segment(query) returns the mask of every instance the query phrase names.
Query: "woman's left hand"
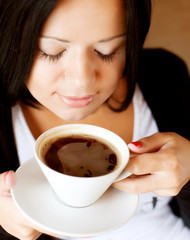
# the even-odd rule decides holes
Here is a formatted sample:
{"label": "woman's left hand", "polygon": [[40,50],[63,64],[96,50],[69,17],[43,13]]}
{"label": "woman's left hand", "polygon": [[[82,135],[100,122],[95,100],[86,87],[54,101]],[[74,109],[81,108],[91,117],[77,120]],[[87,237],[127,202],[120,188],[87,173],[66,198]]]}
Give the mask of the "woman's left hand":
{"label": "woman's left hand", "polygon": [[126,170],[134,174],[121,181],[114,183],[113,186],[121,190],[136,194],[139,193],[153,192],[158,195],[163,196],[173,196],[177,195],[182,188],[190,179],[190,141],[177,134],[173,133],[156,133],[151,136],[141,139],[137,142],[132,143],[128,144],[130,151],[136,154],[135,156],[131,157],[127,165]]}

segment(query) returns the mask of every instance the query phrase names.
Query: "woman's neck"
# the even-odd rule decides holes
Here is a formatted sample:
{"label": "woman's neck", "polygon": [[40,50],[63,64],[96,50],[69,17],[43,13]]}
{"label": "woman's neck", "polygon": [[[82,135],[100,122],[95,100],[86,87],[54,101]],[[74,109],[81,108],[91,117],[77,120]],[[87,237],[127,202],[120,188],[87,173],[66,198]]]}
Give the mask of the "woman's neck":
{"label": "woman's neck", "polygon": [[31,132],[35,139],[42,133],[47,130],[53,127],[65,124],[76,123],[90,124],[99,126],[110,130],[114,132],[123,138],[126,142],[130,142],[132,140],[133,132],[134,112],[133,107],[133,103],[131,102],[127,109],[121,112],[115,112],[110,109],[107,104],[103,104],[100,108],[86,118],[82,120],[73,122],[68,122],[61,119],[47,109],[45,108],[35,108],[28,105],[22,103],[20,104],[26,121],[29,127]]}

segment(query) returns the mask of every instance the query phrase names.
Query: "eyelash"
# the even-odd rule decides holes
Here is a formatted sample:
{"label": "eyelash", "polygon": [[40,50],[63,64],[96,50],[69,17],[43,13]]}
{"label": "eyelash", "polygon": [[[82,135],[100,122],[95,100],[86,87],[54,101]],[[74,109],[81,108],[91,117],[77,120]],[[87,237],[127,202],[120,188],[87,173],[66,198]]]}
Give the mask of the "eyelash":
{"label": "eyelash", "polygon": [[[50,62],[57,62],[62,56],[64,52],[64,51],[61,52],[55,55],[51,55],[44,52],[40,50],[40,56],[45,59],[47,59],[48,58]],[[95,50],[96,53],[101,59],[102,60],[108,63],[112,62],[113,61],[113,57],[115,53],[114,51],[113,53],[106,55],[101,53]]]}
{"label": "eyelash", "polygon": [[106,55],[101,53],[97,51],[95,51],[100,58],[104,61],[108,63],[109,63],[113,61],[113,57],[115,53],[114,51],[113,53]]}
{"label": "eyelash", "polygon": [[64,52],[64,51],[61,52],[55,55],[46,54],[46,53],[40,50],[40,57],[45,58],[43,59],[47,59],[48,58],[50,62],[57,62],[62,56]]}

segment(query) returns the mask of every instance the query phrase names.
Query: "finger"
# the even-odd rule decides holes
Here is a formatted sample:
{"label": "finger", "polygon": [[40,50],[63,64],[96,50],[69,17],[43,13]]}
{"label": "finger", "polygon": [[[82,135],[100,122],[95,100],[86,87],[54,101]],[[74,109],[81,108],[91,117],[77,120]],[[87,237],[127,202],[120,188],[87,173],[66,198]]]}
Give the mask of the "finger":
{"label": "finger", "polygon": [[4,195],[5,193],[5,195],[10,193],[10,189],[13,188],[16,182],[16,176],[15,172],[11,170],[12,171],[10,171],[0,174],[0,195],[2,194]]}
{"label": "finger", "polygon": [[136,175],[141,175],[165,171],[177,170],[177,164],[172,148],[171,150],[163,150],[158,152],[141,154],[135,156],[129,159],[129,161],[125,169],[127,171],[132,173]]}
{"label": "finger", "polygon": [[172,187],[170,188],[157,190],[153,191],[153,192],[159,196],[164,196],[162,197],[167,196],[174,196],[178,195],[184,185],[183,183],[177,187]]}
{"label": "finger", "polygon": [[134,194],[139,194],[149,192],[161,193],[161,191],[165,192],[166,195],[172,195],[178,193],[180,189],[180,185],[176,186],[175,183],[172,178],[167,178],[166,182],[166,178],[163,173],[161,173],[156,175],[152,174],[140,176],[135,176],[129,177],[124,180],[117,182],[113,183],[112,186],[122,191],[125,191]]}
{"label": "finger", "polygon": [[138,153],[145,153],[158,151],[160,149],[170,141],[175,133],[156,133],[148,137],[140,139],[139,141],[130,143],[128,145],[129,149],[133,152]]}
{"label": "finger", "polygon": [[113,183],[112,186],[122,191],[124,191],[133,194],[139,194],[152,191],[153,187],[153,184],[150,177],[146,175],[147,176],[142,176],[134,177],[136,176],[130,177],[129,177],[121,181]]}
{"label": "finger", "polygon": [[[39,238],[39,237],[42,233],[28,227],[20,225],[15,226],[18,228],[14,229],[14,236],[21,240],[27,239],[31,239],[34,240]],[[13,233],[13,229],[7,229],[6,227],[6,232],[7,232],[12,235]]]}

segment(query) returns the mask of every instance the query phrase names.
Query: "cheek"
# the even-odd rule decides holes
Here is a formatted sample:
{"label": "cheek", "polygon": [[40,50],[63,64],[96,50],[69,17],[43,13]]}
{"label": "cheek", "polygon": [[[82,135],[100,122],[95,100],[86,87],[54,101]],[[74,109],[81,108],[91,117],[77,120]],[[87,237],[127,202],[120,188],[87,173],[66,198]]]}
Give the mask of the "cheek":
{"label": "cheek", "polygon": [[57,77],[55,73],[56,73],[54,65],[48,64],[44,62],[39,60],[35,60],[34,64],[33,64],[31,72],[27,82],[26,85],[29,90],[29,91],[34,92],[39,92],[37,91],[43,92],[43,88],[44,90],[48,88],[52,85],[52,84],[54,80]]}
{"label": "cheek", "polygon": [[125,67],[126,59],[125,54],[125,50],[122,48],[114,57],[113,61],[110,65],[109,67],[109,71],[110,77],[111,75],[113,79],[114,78],[118,80],[120,80],[123,76],[124,69]]}
{"label": "cheek", "polygon": [[120,59],[117,60],[119,61],[114,61],[116,62],[112,65],[110,65],[110,67],[108,71],[109,71],[109,75],[112,80],[111,81],[113,86],[117,86],[118,83],[123,76],[123,74],[125,63],[124,58],[123,61],[120,57]]}
{"label": "cheek", "polygon": [[126,62],[126,58],[125,51],[126,53],[126,48],[124,48],[126,47],[122,48],[119,56],[119,61],[118,66],[121,76],[123,76],[123,74]]}
{"label": "cheek", "polygon": [[123,75],[125,64],[125,59],[122,54],[122,56],[120,56],[119,60],[115,62],[115,63],[111,70],[110,71],[110,76],[112,80],[109,85],[110,85],[110,90],[111,94],[115,93],[115,90],[116,92],[120,84],[121,79],[123,79]]}

